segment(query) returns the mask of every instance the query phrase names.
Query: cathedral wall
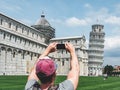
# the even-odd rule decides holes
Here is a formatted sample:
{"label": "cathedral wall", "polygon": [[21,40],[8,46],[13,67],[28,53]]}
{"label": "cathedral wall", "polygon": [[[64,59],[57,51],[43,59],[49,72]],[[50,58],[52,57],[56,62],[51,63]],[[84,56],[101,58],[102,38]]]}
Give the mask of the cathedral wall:
{"label": "cathedral wall", "polygon": [[13,32],[19,33],[19,35],[23,35],[38,41],[41,42],[43,42],[44,44],[45,41],[43,33],[38,30],[34,29],[33,28],[19,22],[4,15],[0,14],[0,27],[2,27],[8,29]]}
{"label": "cathedral wall", "polygon": [[35,62],[40,54],[44,51],[47,46],[48,45],[44,44],[45,40],[45,36],[39,31],[23,24],[19,22],[4,15],[0,14],[0,70],[0,75],[22,75],[29,74],[31,70],[32,69]]}

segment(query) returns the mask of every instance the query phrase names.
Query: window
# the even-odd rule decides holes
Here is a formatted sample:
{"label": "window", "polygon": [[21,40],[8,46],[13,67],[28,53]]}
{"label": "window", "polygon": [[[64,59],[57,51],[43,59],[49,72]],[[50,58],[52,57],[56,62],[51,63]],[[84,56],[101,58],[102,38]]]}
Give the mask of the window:
{"label": "window", "polygon": [[66,53],[67,55],[67,51],[66,49]]}
{"label": "window", "polygon": [[1,26],[3,24],[3,20],[1,18],[0,22]]}
{"label": "window", "polygon": [[38,33],[37,35],[37,40],[38,38]]}
{"label": "window", "polygon": [[13,52],[13,58],[15,58],[15,52]]}
{"label": "window", "polygon": [[60,59],[57,60],[60,61]]}
{"label": "window", "polygon": [[32,33],[32,37],[34,37],[34,33]]}
{"label": "window", "polygon": [[99,29],[99,32],[101,32],[101,29]]}
{"label": "window", "polygon": [[4,32],[4,36],[3,39],[5,39],[6,35]]}
{"label": "window", "polygon": [[93,38],[95,38],[95,35],[93,35]]}
{"label": "window", "polygon": [[95,27],[98,29],[98,26]]}
{"label": "window", "polygon": [[64,66],[64,60],[62,60],[62,66]]}
{"label": "window", "polygon": [[77,40],[75,40],[76,45],[77,44]]}
{"label": "window", "polygon": [[25,39],[24,45],[26,45],[26,41]]}
{"label": "window", "polygon": [[31,59],[32,61],[33,54],[31,54]]}
{"label": "window", "polygon": [[24,33],[24,28],[22,28],[22,33]]}
{"label": "window", "polygon": [[63,55],[63,50],[61,51],[62,53]]}
{"label": "window", "polygon": [[32,48],[34,45],[34,43],[32,43]]}
{"label": "window", "polygon": [[27,35],[29,35],[29,29],[27,32]]}
{"label": "window", "polygon": [[99,36],[99,40],[101,38],[100,34]]}
{"label": "window", "polygon": [[22,41],[22,39],[20,39],[20,44]]}
{"label": "window", "polygon": [[15,39],[15,43],[17,39],[17,38],[16,36]]}
{"label": "window", "polygon": [[24,58],[24,53],[23,55],[23,60]]}
{"label": "window", "polygon": [[18,30],[18,26],[16,26],[16,32]]}
{"label": "window", "polygon": [[37,45],[36,43],[36,47],[37,49]]}
{"label": "window", "polygon": [[30,47],[30,40],[29,42],[28,40],[29,44],[28,44]]}
{"label": "window", "polygon": [[9,23],[9,28],[11,28],[11,23]]}
{"label": "window", "polygon": [[12,35],[11,34],[9,40],[11,40]]}
{"label": "window", "polygon": [[83,50],[84,55],[85,54],[85,50]]}

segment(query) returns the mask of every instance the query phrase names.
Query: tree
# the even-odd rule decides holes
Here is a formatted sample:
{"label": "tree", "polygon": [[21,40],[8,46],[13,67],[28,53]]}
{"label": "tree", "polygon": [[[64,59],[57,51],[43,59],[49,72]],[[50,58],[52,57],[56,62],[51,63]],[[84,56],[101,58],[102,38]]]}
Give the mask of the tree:
{"label": "tree", "polygon": [[104,74],[108,74],[106,75],[111,76],[112,75],[113,67],[112,65],[106,65],[104,68]]}

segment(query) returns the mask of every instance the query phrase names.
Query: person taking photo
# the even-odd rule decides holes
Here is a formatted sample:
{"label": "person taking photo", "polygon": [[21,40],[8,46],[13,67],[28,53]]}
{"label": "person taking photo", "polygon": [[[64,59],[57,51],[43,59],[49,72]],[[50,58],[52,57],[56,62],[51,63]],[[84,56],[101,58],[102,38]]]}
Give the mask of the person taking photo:
{"label": "person taking photo", "polygon": [[[49,53],[55,52],[57,50],[56,47],[57,43],[56,42],[52,42],[54,43],[49,44],[47,48],[45,50],[40,56],[36,62],[29,76],[28,75],[28,80],[25,87],[25,90],[76,90],[78,85],[80,69],[78,59],[76,54],[75,53],[75,49],[72,44],[71,44],[67,42],[65,44],[65,48],[70,54],[70,70],[67,76],[67,79],[57,85],[54,85],[55,80],[56,76],[56,65],[53,59],[47,57],[45,57],[49,55]],[[40,80],[40,85],[39,83]]]}

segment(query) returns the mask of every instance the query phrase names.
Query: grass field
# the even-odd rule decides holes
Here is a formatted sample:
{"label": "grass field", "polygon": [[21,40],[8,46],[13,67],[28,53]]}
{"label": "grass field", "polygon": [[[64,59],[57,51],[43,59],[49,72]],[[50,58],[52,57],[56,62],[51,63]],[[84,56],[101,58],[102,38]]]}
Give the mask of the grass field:
{"label": "grass field", "polygon": [[[80,77],[78,88],[77,90],[120,90],[120,77],[110,77],[106,80],[103,80],[103,77]],[[27,80],[27,76],[0,76],[0,90],[24,90],[24,86],[25,86]],[[56,78],[56,82],[55,82],[56,84],[66,79],[66,77],[64,76],[59,76]]]}

